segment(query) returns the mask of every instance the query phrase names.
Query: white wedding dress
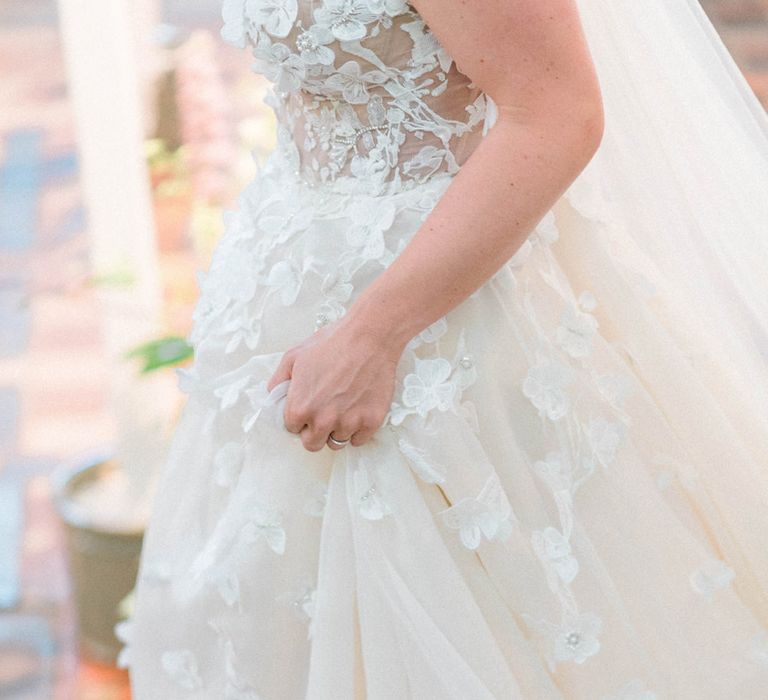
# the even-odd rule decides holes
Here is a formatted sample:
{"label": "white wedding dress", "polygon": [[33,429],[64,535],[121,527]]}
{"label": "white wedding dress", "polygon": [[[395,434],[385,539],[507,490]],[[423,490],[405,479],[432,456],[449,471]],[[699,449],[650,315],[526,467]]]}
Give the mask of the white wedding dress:
{"label": "white wedding dress", "polygon": [[195,362],[178,374],[188,397],[160,480],[144,545],[126,656],[136,700],[353,700],[725,700],[768,699],[768,422],[764,400],[748,377],[722,361],[691,319],[695,311],[656,301],[665,279],[630,239],[604,232],[600,194],[578,181],[549,212],[514,257],[469,298],[411,340],[400,360],[392,409],[372,440],[363,446],[310,452],[281,424],[285,384],[269,394],[265,387],[285,350],[344,313],[357,296],[404,248],[493,123],[494,103],[461,72],[413,7],[400,0],[225,0],[223,36],[256,56],[255,68],[275,83],[268,99],[278,118],[278,146],[226,219],[226,230],[201,281],[191,337]]}

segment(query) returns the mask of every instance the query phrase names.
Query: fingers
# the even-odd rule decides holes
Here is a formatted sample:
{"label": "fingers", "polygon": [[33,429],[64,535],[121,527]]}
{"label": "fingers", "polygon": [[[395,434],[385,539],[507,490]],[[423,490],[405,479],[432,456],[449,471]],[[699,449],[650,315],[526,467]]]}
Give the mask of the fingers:
{"label": "fingers", "polygon": [[[333,430],[329,435],[326,443],[329,448],[333,450],[339,450],[344,448],[349,442],[351,436],[344,434],[337,430]],[[345,442],[345,445],[339,445],[334,443],[331,439],[332,438],[340,442]]]}
{"label": "fingers", "polygon": [[369,410],[361,416],[358,429],[351,435],[350,445],[359,446],[369,441],[373,436],[381,425],[385,417],[385,413],[380,413],[373,410]]}
{"label": "fingers", "polygon": [[267,384],[267,392],[271,391],[275,386],[281,382],[291,378],[292,369],[295,358],[294,350],[288,350],[283,355],[278,366]]}
{"label": "fingers", "polygon": [[355,432],[356,423],[348,418],[342,418],[331,412],[325,412],[305,421],[306,424],[300,432],[300,436],[305,449],[312,451],[317,451],[327,446],[333,449],[343,449],[344,446],[338,446],[328,441],[331,432],[337,440],[343,440],[351,436]]}
{"label": "fingers", "polygon": [[[317,451],[326,446],[334,450],[339,450],[349,446],[360,446],[371,440],[383,422],[384,414],[369,410],[350,422],[338,421],[321,421],[315,424],[306,422],[300,431],[303,446],[310,451]],[[331,434],[339,441],[350,440],[344,445],[336,445],[328,439]]]}
{"label": "fingers", "polygon": [[[369,441],[383,422],[383,415],[379,416],[378,412],[368,411],[352,419],[347,417],[343,419],[330,413],[320,414],[314,417],[307,411],[290,406],[286,406],[284,417],[286,429],[299,435],[305,448],[309,451],[315,452],[327,447],[334,450],[339,450],[350,445],[359,446]],[[329,441],[330,434],[339,441],[350,439],[345,445],[336,445]]]}

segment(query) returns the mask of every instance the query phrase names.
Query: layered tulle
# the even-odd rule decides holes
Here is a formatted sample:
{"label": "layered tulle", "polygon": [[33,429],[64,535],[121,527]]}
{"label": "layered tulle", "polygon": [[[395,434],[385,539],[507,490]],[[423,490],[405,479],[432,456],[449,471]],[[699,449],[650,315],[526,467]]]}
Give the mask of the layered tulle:
{"label": "layered tulle", "polygon": [[269,394],[265,388],[284,351],[341,314],[402,249],[451,181],[443,174],[395,195],[342,194],[309,187],[291,176],[277,151],[228,217],[227,230],[201,283],[193,333],[196,360],[180,374],[180,387],[190,394],[167,458],[146,537],[130,635],[131,678],[137,700],[183,698],[272,699],[542,699],[616,700],[762,698],[768,685],[767,420],[739,367],[719,366],[674,302],[674,287],[659,290],[653,267],[601,213],[599,194],[578,185],[563,197],[509,263],[469,298],[412,340],[400,360],[392,408],[372,441],[358,447],[310,452],[281,424],[285,384]]}

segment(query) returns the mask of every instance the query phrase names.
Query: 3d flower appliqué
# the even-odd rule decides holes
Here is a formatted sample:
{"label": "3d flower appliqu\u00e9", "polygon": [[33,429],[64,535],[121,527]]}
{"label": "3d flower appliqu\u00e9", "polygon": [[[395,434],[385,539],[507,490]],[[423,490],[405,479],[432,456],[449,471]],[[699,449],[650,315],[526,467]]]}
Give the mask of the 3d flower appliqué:
{"label": "3d flower appliqu\u00e9", "polygon": [[590,657],[598,653],[600,646],[598,637],[602,629],[602,619],[593,613],[582,613],[574,619],[564,623],[556,630],[554,642],[554,656],[557,661],[572,661],[579,664],[583,663]]}
{"label": "3d flower appliqu\u00e9", "polygon": [[261,0],[257,3],[252,3],[250,12],[253,20],[262,26],[270,34],[276,37],[286,37],[290,31],[297,16],[298,5],[296,0]]}
{"label": "3d flower appliqu\u00e9", "polygon": [[395,207],[391,202],[377,206],[373,206],[369,203],[357,202],[350,207],[350,215],[357,224],[348,230],[346,238],[348,243],[359,251],[359,255],[365,260],[379,260],[385,257],[387,251],[385,243],[384,234],[393,224],[395,213]]}
{"label": "3d flower appliqu\u00e9", "polygon": [[271,269],[267,278],[266,283],[280,293],[281,302],[286,306],[292,305],[296,301],[303,282],[303,277],[305,270],[294,260],[288,259],[276,262]]}
{"label": "3d flower appliqu\u00e9", "polygon": [[415,372],[407,375],[403,381],[402,401],[405,406],[413,408],[424,418],[431,409],[447,410],[452,404],[457,392],[457,385],[449,379],[452,371],[452,365],[447,359],[438,357],[425,359],[417,358]]}
{"label": "3d flower appliqu\u00e9", "polygon": [[481,491],[476,497],[467,497],[439,512],[446,526],[459,531],[460,538],[466,548],[476,550],[484,537],[489,540],[504,540],[511,534],[515,520],[510,504],[497,476],[492,473]]}
{"label": "3d flower appliqu\u00e9", "polygon": [[559,663],[568,662],[581,664],[598,653],[601,647],[599,639],[603,625],[602,620],[597,614],[590,612],[567,615],[562,622],[556,623],[543,619],[537,619],[526,613],[521,615],[544,643],[544,650],[549,670],[554,671]]}
{"label": "3d flower appliqu\u00e9", "polygon": [[354,495],[360,515],[367,520],[380,520],[392,513],[392,509],[382,495],[376,482],[367,466],[355,468],[352,474]]}
{"label": "3d flower appliqu\u00e9", "polygon": [[556,359],[546,358],[541,358],[531,367],[522,384],[523,393],[539,411],[540,416],[545,416],[551,420],[557,420],[565,416],[570,407],[570,399],[565,389],[575,378],[574,369]]}
{"label": "3d flower appliqu\u00e9", "polygon": [[359,61],[346,61],[339,69],[326,79],[325,85],[329,90],[341,92],[344,99],[350,104],[365,104],[370,98],[367,86],[371,84],[380,84],[387,81],[387,76],[379,70],[373,70],[362,73]]}
{"label": "3d flower appliqu\u00e9", "polygon": [[607,467],[614,461],[616,453],[626,436],[626,425],[613,421],[608,421],[602,418],[590,419],[585,432],[594,457],[602,466]]}
{"label": "3d flower appliqu\u00e9", "polygon": [[329,65],[333,63],[335,55],[334,51],[326,45],[334,41],[334,36],[328,27],[318,24],[314,24],[307,30],[298,35],[296,42],[296,46],[299,50],[301,59],[307,64],[312,65],[316,64]]}
{"label": "3d flower appliqu\u00e9", "polygon": [[565,583],[571,583],[578,573],[579,568],[578,561],[572,555],[570,541],[558,530],[552,526],[532,532],[532,544],[538,556],[550,566]]}
{"label": "3d flower appliqu\u00e9", "polygon": [[282,525],[282,517],[279,511],[260,505],[255,505],[253,515],[249,522],[244,527],[242,533],[243,541],[250,544],[263,537],[271,550],[278,554],[284,554],[286,543],[286,532]]}
{"label": "3d flower appliqu\u00e9", "polygon": [[377,14],[371,10],[366,0],[325,0],[322,6],[314,10],[314,17],[317,23],[328,27],[336,38],[340,40],[351,40],[362,39],[366,33],[366,24],[372,22],[377,19]]}
{"label": "3d flower appliqu\u00e9", "polygon": [[[313,618],[317,591],[315,584],[310,580],[308,576],[303,576],[295,590],[287,591],[280,594],[276,597],[277,601],[289,607],[298,620],[309,624]],[[311,637],[311,626],[308,632],[308,637]]]}
{"label": "3d flower appliqu\u00e9", "polygon": [[276,91],[285,93],[294,91],[299,89],[306,74],[305,65],[299,56],[291,52],[287,45],[277,42],[268,47],[259,47],[254,50],[255,64],[254,68],[274,83]]}

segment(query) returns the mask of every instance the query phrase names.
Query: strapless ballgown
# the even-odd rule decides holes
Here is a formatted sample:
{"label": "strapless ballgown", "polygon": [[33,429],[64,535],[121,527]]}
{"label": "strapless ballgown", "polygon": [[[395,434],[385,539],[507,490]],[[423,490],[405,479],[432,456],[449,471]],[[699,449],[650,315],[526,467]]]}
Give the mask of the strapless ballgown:
{"label": "strapless ballgown", "polygon": [[717,336],[701,337],[690,315],[707,311],[675,307],[674,286],[606,222],[600,194],[578,179],[506,264],[470,297],[412,339],[400,359],[392,408],[373,439],[363,446],[310,452],[281,424],[285,384],[268,393],[265,387],[284,351],[339,316],[405,247],[494,122],[494,102],[458,69],[414,8],[401,0],[226,0],[223,38],[254,53],[256,70],[273,82],[267,100],[277,115],[277,146],[231,212],[208,269],[199,272],[200,294],[189,339],[196,349],[193,364],[177,371],[186,400],[157,489],[145,539],[125,657],[136,700],[407,700],[760,700],[768,697],[768,426],[764,404],[747,377],[717,357]]}

